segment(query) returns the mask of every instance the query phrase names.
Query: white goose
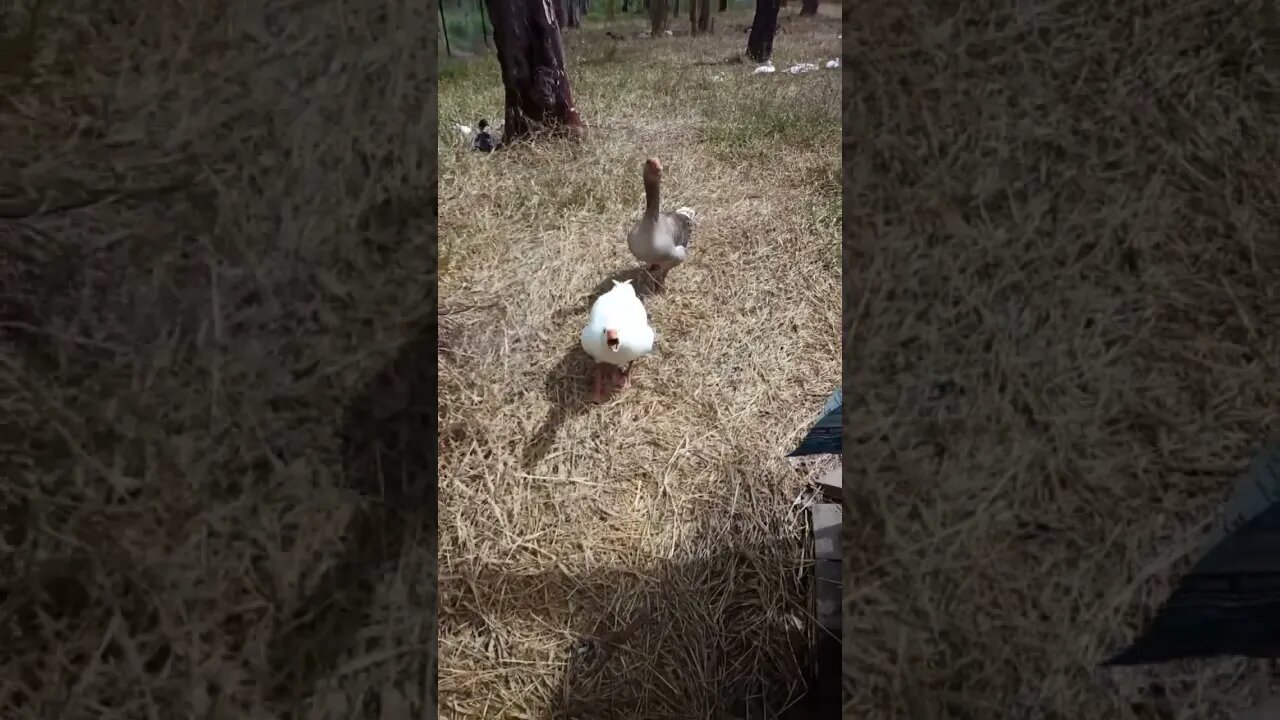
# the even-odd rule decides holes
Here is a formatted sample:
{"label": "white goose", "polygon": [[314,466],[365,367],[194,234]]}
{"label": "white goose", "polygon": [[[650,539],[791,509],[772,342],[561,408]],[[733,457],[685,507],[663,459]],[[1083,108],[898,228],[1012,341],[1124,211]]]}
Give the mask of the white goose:
{"label": "white goose", "polygon": [[631,362],[652,353],[657,336],[648,322],[647,313],[630,280],[620,282],[614,280],[614,287],[593,303],[586,326],[580,336],[582,348],[596,361],[593,371],[593,383],[592,398],[594,402],[603,402],[615,386],[627,386]]}

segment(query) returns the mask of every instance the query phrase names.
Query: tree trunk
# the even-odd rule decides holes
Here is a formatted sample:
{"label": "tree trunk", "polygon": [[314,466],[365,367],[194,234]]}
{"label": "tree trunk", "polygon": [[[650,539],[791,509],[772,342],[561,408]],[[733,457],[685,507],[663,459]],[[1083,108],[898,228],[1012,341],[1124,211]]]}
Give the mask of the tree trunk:
{"label": "tree trunk", "polygon": [[757,0],[747,47],[747,57],[756,63],[762,63],[770,59],[772,55],[772,46],[777,26],[777,22],[780,6],[780,0]]}
{"label": "tree trunk", "polygon": [[728,0],[719,0],[719,6],[718,10],[721,12],[727,11],[728,7]]}
{"label": "tree trunk", "polygon": [[667,13],[668,9],[667,0],[649,0],[651,29],[651,36],[656,38],[660,36],[666,28],[667,22]]}
{"label": "tree trunk", "polygon": [[812,16],[817,14],[819,1],[817,0],[802,0],[802,6],[799,14],[802,16]]}
{"label": "tree trunk", "polygon": [[680,10],[679,0],[672,0],[672,5],[671,14],[678,17]]}
{"label": "tree trunk", "polygon": [[447,55],[451,57],[452,55],[451,48],[448,36],[447,27],[443,6],[443,4],[439,5],[440,23],[440,28],[443,33]]}
{"label": "tree trunk", "polygon": [[486,21],[486,14],[484,6],[484,0],[477,0],[477,4],[479,11],[480,18],[484,43],[486,47],[490,47],[490,44],[488,30],[488,24]]}
{"label": "tree trunk", "polygon": [[572,28],[579,28],[581,25],[581,18],[582,10],[580,0],[561,0],[566,6],[567,23],[565,27]]}
{"label": "tree trunk", "polygon": [[555,0],[486,0],[505,91],[504,126],[501,141],[503,145],[539,131],[565,130],[576,136],[581,135],[585,129],[573,100],[559,28],[555,22]]}
{"label": "tree trunk", "polygon": [[553,6],[554,10],[554,16],[556,20],[558,28],[564,28],[568,26],[568,19],[567,4],[568,0],[549,0]]}
{"label": "tree trunk", "polygon": [[712,27],[711,18],[711,0],[690,0],[689,16],[691,28],[691,35],[696,35],[710,32]]}

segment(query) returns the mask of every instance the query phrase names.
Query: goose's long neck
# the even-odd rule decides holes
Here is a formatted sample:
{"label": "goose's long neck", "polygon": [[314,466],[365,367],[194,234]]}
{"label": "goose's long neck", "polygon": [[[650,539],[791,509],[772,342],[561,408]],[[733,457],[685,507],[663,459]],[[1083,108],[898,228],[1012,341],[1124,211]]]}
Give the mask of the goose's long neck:
{"label": "goose's long neck", "polygon": [[660,201],[660,180],[656,178],[645,177],[644,182],[646,201],[644,218],[651,221],[657,219],[659,213]]}

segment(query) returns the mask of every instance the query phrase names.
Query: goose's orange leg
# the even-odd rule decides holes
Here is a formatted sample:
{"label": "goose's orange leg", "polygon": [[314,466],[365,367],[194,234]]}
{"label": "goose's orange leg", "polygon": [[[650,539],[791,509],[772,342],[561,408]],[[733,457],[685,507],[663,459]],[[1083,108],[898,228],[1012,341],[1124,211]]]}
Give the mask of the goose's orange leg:
{"label": "goose's orange leg", "polygon": [[601,403],[606,399],[605,376],[606,365],[603,363],[596,363],[592,369],[592,402],[597,403]]}

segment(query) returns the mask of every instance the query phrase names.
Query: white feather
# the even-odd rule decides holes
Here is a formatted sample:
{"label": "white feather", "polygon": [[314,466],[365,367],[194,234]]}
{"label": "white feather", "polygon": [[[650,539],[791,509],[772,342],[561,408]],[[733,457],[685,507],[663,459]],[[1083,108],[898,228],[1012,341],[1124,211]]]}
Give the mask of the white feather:
{"label": "white feather", "polygon": [[[601,296],[593,303],[586,327],[582,331],[580,338],[583,349],[598,362],[607,363],[625,368],[633,361],[651,353],[656,339],[654,330],[649,326],[647,313],[630,281],[615,282],[615,287]],[[606,341],[607,330],[617,330],[618,346],[616,350],[609,347]]]}
{"label": "white feather", "polygon": [[688,207],[681,207],[674,212],[679,215],[686,217],[692,222],[696,222],[696,212],[694,208]]}

